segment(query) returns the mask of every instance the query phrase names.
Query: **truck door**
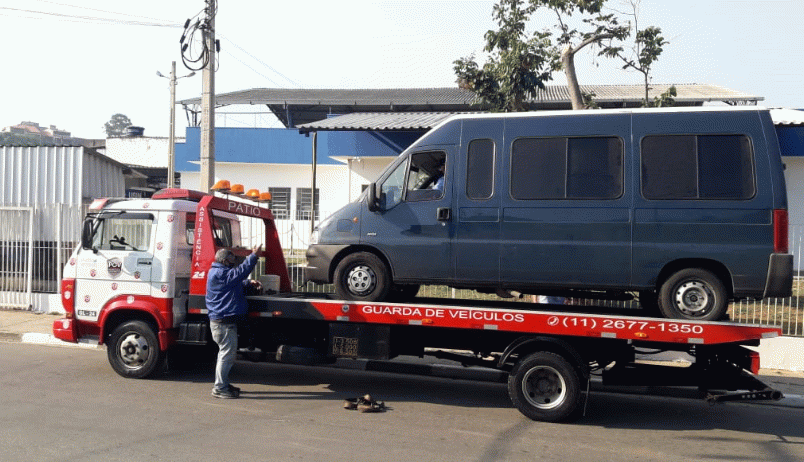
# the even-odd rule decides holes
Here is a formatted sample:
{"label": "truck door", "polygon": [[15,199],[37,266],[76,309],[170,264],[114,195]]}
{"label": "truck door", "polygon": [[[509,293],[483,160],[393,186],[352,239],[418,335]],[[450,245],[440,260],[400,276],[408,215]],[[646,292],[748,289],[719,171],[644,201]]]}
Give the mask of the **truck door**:
{"label": "truck door", "polygon": [[503,120],[499,119],[463,120],[462,141],[456,167],[455,193],[457,206],[456,211],[456,237],[454,244],[456,280],[460,282],[470,282],[482,285],[486,283],[496,286],[500,276],[500,212],[501,196],[505,191],[498,190],[500,169],[499,165],[501,157],[498,153],[503,150]]}
{"label": "truck door", "polygon": [[153,258],[152,238],[156,232],[156,221],[153,213],[139,212],[103,212],[95,220],[91,249],[82,249],[77,262],[78,268],[76,283],[76,314],[78,319],[89,320],[97,320],[101,308],[110,300],[122,294],[143,295],[150,296]]}
{"label": "truck door", "polygon": [[416,280],[421,281],[435,281],[444,280],[452,276],[452,264],[450,242],[454,232],[452,202],[452,183],[453,145],[422,148],[405,157],[377,186],[382,193],[382,199],[379,210],[375,212],[363,211],[362,230],[362,241],[378,249],[389,258],[394,281]]}

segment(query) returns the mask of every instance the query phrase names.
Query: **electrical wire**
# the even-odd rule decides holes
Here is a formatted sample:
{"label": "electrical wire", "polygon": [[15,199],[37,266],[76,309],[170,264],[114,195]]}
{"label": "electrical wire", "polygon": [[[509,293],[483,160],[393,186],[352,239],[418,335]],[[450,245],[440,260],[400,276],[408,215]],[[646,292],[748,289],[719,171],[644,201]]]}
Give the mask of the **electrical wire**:
{"label": "electrical wire", "polygon": [[[93,16],[77,15],[44,11],[33,10],[16,8],[0,6],[0,10],[36,14],[61,18],[79,19],[88,22],[101,24],[122,25],[147,26],[156,27],[180,27],[181,25],[177,23],[157,23],[134,20],[128,20]],[[33,19],[40,19],[38,18],[30,18]]]}

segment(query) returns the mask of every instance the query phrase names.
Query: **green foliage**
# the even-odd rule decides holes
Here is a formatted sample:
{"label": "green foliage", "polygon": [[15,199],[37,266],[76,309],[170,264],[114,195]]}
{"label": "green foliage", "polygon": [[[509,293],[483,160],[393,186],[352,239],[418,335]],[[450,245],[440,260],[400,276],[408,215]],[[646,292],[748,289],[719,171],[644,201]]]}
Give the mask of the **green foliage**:
{"label": "green foliage", "polygon": [[125,114],[118,113],[111,116],[110,120],[104,124],[104,130],[108,138],[116,137],[120,137],[124,136],[127,128],[132,125],[131,121]]}
{"label": "green foliage", "polygon": [[549,31],[535,32],[529,35],[524,28],[535,7],[522,0],[501,0],[493,7],[493,16],[500,29],[488,31],[485,36],[486,42],[485,50],[489,55],[486,63],[481,68],[473,56],[462,58],[453,63],[459,86],[474,92],[479,103],[492,111],[527,111],[527,100],[539,89],[544,89],[544,83],[552,78],[551,74],[558,66],[556,56],[551,44]]}
{"label": "green foliage", "polygon": [[675,102],[675,98],[677,95],[677,91],[675,86],[671,86],[671,87],[659,96],[654,97],[653,101],[647,104],[643,104],[643,107],[669,107],[674,106]]}
{"label": "green foliage", "polygon": [[614,54],[624,62],[623,69],[633,69],[643,75],[644,87],[643,107],[661,107],[674,105],[674,98],[676,94],[676,87],[669,88],[666,92],[652,100],[649,98],[650,82],[650,73],[654,64],[663,51],[663,46],[669,43],[661,35],[661,28],[654,26],[650,26],[644,29],[639,30],[639,9],[641,0],[630,0],[634,21],[635,39],[629,55],[622,48]]}

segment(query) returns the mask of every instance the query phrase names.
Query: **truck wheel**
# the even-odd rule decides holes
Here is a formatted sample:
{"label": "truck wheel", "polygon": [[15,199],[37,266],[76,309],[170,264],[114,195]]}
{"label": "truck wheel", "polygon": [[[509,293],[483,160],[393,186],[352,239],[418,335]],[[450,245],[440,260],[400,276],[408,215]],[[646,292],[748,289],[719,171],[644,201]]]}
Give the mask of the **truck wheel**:
{"label": "truck wheel", "polygon": [[337,265],[334,275],[335,290],[338,297],[348,300],[373,301],[381,301],[385,299],[389,292],[391,284],[390,277],[390,272],[385,264],[374,254],[367,252],[357,252],[346,257]]}
{"label": "truck wheel", "polygon": [[161,351],[156,334],[151,326],[145,322],[137,320],[124,323],[117,327],[110,336],[107,345],[107,355],[112,368],[121,376],[129,378],[144,378],[149,376],[163,364],[166,355]]}
{"label": "truck wheel", "polygon": [[580,380],[578,371],[564,358],[558,354],[547,352],[538,352],[529,355],[518,361],[508,378],[508,392],[514,406],[523,414],[532,420],[554,422],[569,420],[577,416],[581,401]]}
{"label": "truck wheel", "polygon": [[675,273],[662,284],[659,293],[659,307],[663,316],[667,318],[714,321],[724,318],[728,307],[728,297],[725,287],[718,277],[709,271],[699,268],[687,268]]}

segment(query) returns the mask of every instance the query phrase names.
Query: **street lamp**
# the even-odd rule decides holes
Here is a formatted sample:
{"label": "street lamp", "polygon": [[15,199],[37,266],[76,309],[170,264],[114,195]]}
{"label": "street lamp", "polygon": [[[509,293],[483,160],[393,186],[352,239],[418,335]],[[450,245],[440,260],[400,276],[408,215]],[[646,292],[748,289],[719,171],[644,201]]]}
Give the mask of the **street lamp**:
{"label": "street lamp", "polygon": [[168,154],[168,173],[167,184],[168,188],[173,188],[175,185],[175,106],[175,91],[177,80],[179,78],[191,77],[196,73],[192,72],[186,76],[176,77],[176,62],[173,60],[171,71],[169,77],[162,74],[158,71],[156,72],[157,76],[169,79],[170,83],[170,122]]}

